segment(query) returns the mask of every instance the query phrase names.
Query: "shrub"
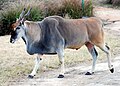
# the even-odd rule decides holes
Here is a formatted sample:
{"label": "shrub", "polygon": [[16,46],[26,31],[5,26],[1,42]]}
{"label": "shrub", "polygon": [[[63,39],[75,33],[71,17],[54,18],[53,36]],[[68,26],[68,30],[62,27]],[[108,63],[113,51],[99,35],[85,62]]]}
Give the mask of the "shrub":
{"label": "shrub", "polygon": [[39,7],[32,7],[31,13],[30,14],[27,18],[27,20],[34,21],[40,21],[44,18],[44,14],[43,14],[42,10],[39,9]]}
{"label": "shrub", "polygon": [[116,5],[120,5],[120,0],[108,0],[107,2],[115,6]]}
{"label": "shrub", "polygon": [[0,11],[2,8],[4,3],[8,1],[9,0],[0,0]]}
{"label": "shrub", "polygon": [[59,2],[59,3],[52,2],[48,2],[47,6],[46,4],[47,12],[47,16],[55,15],[59,15],[63,17],[65,17],[66,14],[71,18],[75,19],[80,18],[83,16],[91,16],[92,14],[92,0],[85,0],[85,4],[84,9],[83,11],[82,4],[81,0],[62,0],[60,1]]}
{"label": "shrub", "polygon": [[57,15],[64,17],[65,17],[67,14],[69,18],[78,19],[76,18],[81,18],[83,16],[91,16],[92,14],[92,0],[85,0],[84,11],[81,4],[81,0],[56,0],[58,1],[54,0],[36,0],[36,3],[34,3],[34,0],[21,0],[19,1],[10,3],[9,1],[6,7],[5,5],[5,7],[4,11],[1,12],[0,17],[0,36],[2,35],[6,35],[10,33],[10,29],[9,29],[11,24],[16,21],[16,17],[17,19],[23,8],[24,7],[28,8],[32,7],[32,9],[31,13],[29,17],[27,17],[28,20],[35,21],[41,21],[44,17],[48,16]]}
{"label": "shrub", "polygon": [[[6,10],[8,11],[1,12],[0,25],[0,36],[10,34],[10,27],[12,23],[16,21],[17,17],[18,19],[21,12],[23,9],[23,7],[19,8],[21,7],[18,8],[12,9]],[[43,19],[43,15],[41,10],[37,7],[33,7],[30,15],[28,16],[30,17],[25,18],[32,21],[39,21]]]}
{"label": "shrub", "polygon": [[1,24],[0,27],[0,37],[2,35],[9,34],[10,30],[9,28],[10,24],[14,21],[14,23],[16,19],[19,14],[19,11],[14,10],[16,9],[10,9],[12,10],[5,11],[1,13],[0,24]]}

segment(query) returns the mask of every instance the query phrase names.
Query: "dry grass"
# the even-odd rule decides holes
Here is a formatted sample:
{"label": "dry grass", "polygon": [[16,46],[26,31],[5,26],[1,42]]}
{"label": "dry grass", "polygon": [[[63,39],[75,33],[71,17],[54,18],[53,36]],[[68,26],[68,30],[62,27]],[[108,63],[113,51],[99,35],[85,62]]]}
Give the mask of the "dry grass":
{"label": "dry grass", "polygon": [[[28,55],[25,48],[25,45],[22,40],[20,40],[14,44],[10,44],[9,41],[10,36],[1,36],[0,39],[0,83],[2,86],[6,86],[5,85],[10,82],[7,82],[14,78],[18,78],[24,76],[28,77],[27,76],[31,71],[34,65],[34,59],[36,56],[37,55],[32,56]],[[83,63],[83,61],[89,63],[89,60],[91,63],[91,57],[87,50],[85,46],[82,47],[82,48],[77,51],[75,50],[66,49],[65,52],[65,64],[66,66],[70,66],[78,64]],[[43,57],[43,61],[41,65],[42,65],[41,70],[37,73],[41,73],[47,70],[55,69],[59,67],[59,62],[57,56],[58,55],[50,56],[46,55]],[[119,44],[120,39],[119,39],[115,36],[107,34],[106,39],[108,43],[111,47],[112,54],[112,58],[115,57],[116,54],[118,54],[120,46],[119,47],[120,43]],[[98,59],[100,59],[97,61],[104,60],[106,61],[106,56],[102,51],[97,48],[98,52],[99,50],[99,55]]]}

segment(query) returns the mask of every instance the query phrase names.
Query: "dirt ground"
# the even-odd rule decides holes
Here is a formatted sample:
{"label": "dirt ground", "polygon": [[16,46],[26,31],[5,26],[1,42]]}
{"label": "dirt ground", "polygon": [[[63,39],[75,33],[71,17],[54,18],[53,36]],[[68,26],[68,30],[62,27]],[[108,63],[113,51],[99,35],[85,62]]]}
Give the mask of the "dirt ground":
{"label": "dirt ground", "polygon": [[[34,79],[29,79],[25,76],[18,79],[12,80],[10,81],[8,86],[120,86],[120,57],[119,55],[114,59],[113,60],[112,59],[115,70],[115,71],[112,75],[108,69],[107,64],[108,63],[100,63],[96,65],[96,71],[94,75],[92,75],[88,76],[84,75],[85,71],[87,72],[89,68],[90,69],[92,68],[86,64],[76,65],[78,66],[66,68],[65,78],[61,79],[57,78],[57,76],[59,73],[59,69],[56,69],[51,71],[47,71],[41,74],[37,75],[36,76]],[[120,10],[116,10],[111,8],[96,7],[95,6],[94,11],[95,16],[99,17],[104,20],[110,19],[109,20],[109,21],[120,20]],[[117,35],[119,39],[120,35],[120,22],[117,22],[107,25],[104,27],[106,31],[107,31],[111,34]]]}
{"label": "dirt ground", "polygon": [[36,77],[33,79],[29,79],[25,77],[22,77],[25,79],[19,79],[11,81],[12,83],[8,85],[11,86],[120,86],[120,57],[116,57],[114,60],[113,64],[115,69],[115,73],[111,74],[107,69],[107,63],[101,63],[96,65],[96,70],[97,70],[94,75],[92,75],[88,76],[84,75],[84,71],[86,71],[92,67],[88,66],[80,66],[68,68],[66,69],[65,78],[61,79],[55,77],[58,77],[55,75],[59,74],[58,70],[49,71],[42,74],[37,77]]}

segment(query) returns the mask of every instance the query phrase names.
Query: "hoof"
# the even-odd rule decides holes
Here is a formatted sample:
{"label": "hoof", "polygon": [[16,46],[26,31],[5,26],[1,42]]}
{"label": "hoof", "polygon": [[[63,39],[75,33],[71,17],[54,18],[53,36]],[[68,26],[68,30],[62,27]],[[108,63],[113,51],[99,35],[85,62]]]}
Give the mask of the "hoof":
{"label": "hoof", "polygon": [[114,72],[114,68],[110,69],[110,72],[113,73]]}
{"label": "hoof", "polygon": [[34,77],[35,76],[29,75],[28,74],[28,78],[33,79]]}
{"label": "hoof", "polygon": [[84,75],[91,75],[95,72],[92,73],[88,72]]}
{"label": "hoof", "polygon": [[61,75],[61,74],[57,77],[60,78],[64,78],[64,75]]}

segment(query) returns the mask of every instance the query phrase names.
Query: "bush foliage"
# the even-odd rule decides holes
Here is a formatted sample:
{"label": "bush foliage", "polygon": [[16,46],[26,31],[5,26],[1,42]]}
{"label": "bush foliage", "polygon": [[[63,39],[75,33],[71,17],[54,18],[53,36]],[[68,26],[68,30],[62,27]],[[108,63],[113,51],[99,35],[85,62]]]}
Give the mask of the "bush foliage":
{"label": "bush foliage", "polygon": [[[5,11],[1,13],[0,26],[0,36],[3,35],[11,34],[10,33],[10,28],[11,24],[15,22],[18,17],[19,19],[19,16],[22,10],[22,8],[20,9],[11,9],[5,12]],[[43,19],[43,16],[41,10],[39,10],[36,6],[34,9],[33,7],[33,11],[32,9],[30,16],[26,19],[34,21]]]}
{"label": "bush foliage", "polygon": [[32,9],[31,13],[29,17],[27,17],[28,20],[35,21],[40,21],[45,17],[54,15],[58,15],[64,17],[65,17],[67,14],[69,18],[78,19],[76,18],[81,18],[83,16],[92,16],[92,0],[85,0],[84,4],[84,8],[83,10],[82,6],[81,2],[82,3],[81,1],[83,0],[57,0],[59,1],[53,0],[36,0],[36,3],[34,3],[34,0],[19,0],[22,2],[15,2],[10,5],[9,3],[10,6],[7,6],[10,8],[5,8],[5,9],[3,8],[4,11],[1,11],[0,18],[0,36],[3,35],[11,34],[10,33],[10,25],[17,20],[15,19],[18,18],[23,8],[24,7],[28,8],[32,7]]}
{"label": "bush foliage", "polygon": [[58,15],[64,17],[66,16],[66,14],[70,17],[68,18],[72,18],[75,19],[80,18],[84,16],[92,16],[92,0],[85,0],[84,5],[84,9],[83,11],[82,4],[82,0],[60,0],[62,1],[58,3],[57,1],[57,3],[53,2],[48,2],[48,4],[46,6],[47,12],[47,16],[56,15]]}
{"label": "bush foliage", "polygon": [[116,4],[117,6],[120,5],[120,0],[107,0],[107,2],[115,6]]}

